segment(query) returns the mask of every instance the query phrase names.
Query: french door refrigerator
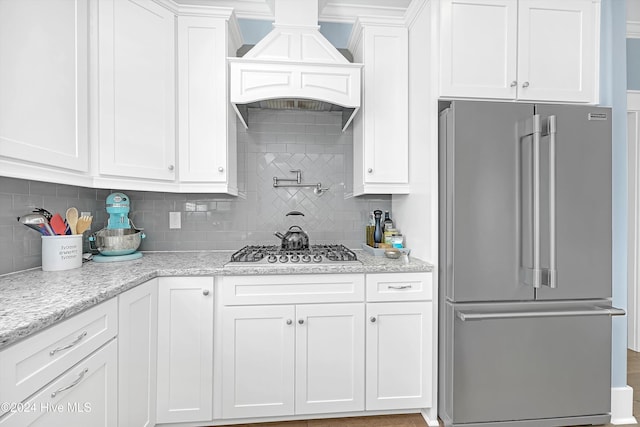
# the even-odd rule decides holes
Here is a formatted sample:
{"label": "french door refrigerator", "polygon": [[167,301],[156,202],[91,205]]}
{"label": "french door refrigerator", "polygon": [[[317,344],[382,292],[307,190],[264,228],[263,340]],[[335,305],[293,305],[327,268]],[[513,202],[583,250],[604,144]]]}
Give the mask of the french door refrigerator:
{"label": "french door refrigerator", "polygon": [[534,427],[608,423],[610,416],[611,384],[611,316],[625,313],[611,306],[612,232],[611,109],[597,107],[472,101],[441,101],[439,135],[439,196],[440,200],[439,253],[440,264],[439,415],[447,426],[501,426]]}

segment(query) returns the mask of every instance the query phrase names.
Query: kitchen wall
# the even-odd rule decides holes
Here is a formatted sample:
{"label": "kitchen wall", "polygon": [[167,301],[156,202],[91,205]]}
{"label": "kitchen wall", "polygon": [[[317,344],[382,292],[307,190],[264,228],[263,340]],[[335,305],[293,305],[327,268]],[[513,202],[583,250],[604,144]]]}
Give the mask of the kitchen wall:
{"label": "kitchen wall", "polygon": [[[613,206],[612,289],[612,305],[626,309],[627,305],[627,284],[626,280],[627,264],[627,161],[626,120],[627,116],[626,107],[627,69],[624,65],[626,61],[626,3],[618,0],[604,0],[602,4],[601,27],[601,64],[600,101],[602,105],[612,107]],[[627,316],[620,316],[612,318],[612,388],[626,387]]]}
{"label": "kitchen wall", "polygon": [[17,217],[31,212],[34,207],[43,207],[52,212],[59,212],[63,215],[68,207],[75,206],[80,210],[89,212],[104,211],[104,201],[109,191],[42,182],[22,180],[4,177],[0,177],[0,274],[23,270],[41,265],[41,242],[40,235],[35,231],[24,226],[17,221]]}
{"label": "kitchen wall", "polygon": [[630,90],[640,91],[640,38],[626,38],[627,72],[627,89]]}
{"label": "kitchen wall", "polygon": [[[268,20],[248,19],[238,19],[238,23],[240,27],[244,43],[250,45],[254,45],[267,35],[273,28],[273,22]],[[319,31],[333,46],[339,49],[347,48],[348,42],[352,29],[353,25],[349,23],[319,22]]]}
{"label": "kitchen wall", "polygon": [[[309,235],[311,243],[339,242],[351,247],[358,247],[364,238],[364,228],[370,211],[377,208],[389,211],[391,206],[390,196],[346,198],[352,187],[352,136],[350,128],[343,134],[340,129],[341,113],[263,110],[251,109],[249,115],[249,130],[238,124],[238,157],[240,197],[213,195],[150,193],[128,192],[133,204],[133,219],[136,225],[150,231],[141,248],[145,250],[180,250],[237,249],[246,244],[274,244],[279,241],[273,234],[276,230],[284,231],[294,224],[300,225]],[[296,178],[291,169],[301,169],[303,183],[320,183],[330,189],[320,196],[315,195],[312,188],[273,188],[273,177]],[[170,230],[168,220],[170,211],[181,212],[182,226],[181,230]],[[285,217],[286,213],[293,210],[301,211],[305,217]]]}
{"label": "kitchen wall", "polygon": [[627,8],[626,12],[627,26],[626,52],[627,60],[627,90],[640,91],[640,1],[636,0],[627,0]]}
{"label": "kitchen wall", "polygon": [[[364,238],[364,228],[370,211],[374,209],[391,210],[390,196],[347,197],[352,187],[352,136],[350,128],[343,134],[340,129],[341,113],[262,110],[250,110],[248,131],[238,124],[238,160],[240,197],[211,194],[187,194],[118,190],[100,190],[0,177],[0,274],[40,266],[40,239],[38,234],[18,223],[15,218],[31,211],[33,207],[44,207],[51,211],[64,213],[68,207],[75,206],[81,211],[94,213],[94,232],[106,225],[105,197],[112,191],[122,191],[129,195],[132,205],[131,217],[137,227],[144,228],[147,236],[140,249],[149,251],[238,249],[245,244],[274,244],[278,241],[272,232],[283,231],[297,223],[309,234],[311,243],[339,242],[353,248],[359,247]],[[330,189],[319,197],[312,189],[273,188],[273,177],[292,178],[291,169],[301,169],[303,183],[320,183]],[[181,229],[169,229],[169,212],[180,212]],[[285,217],[290,210],[300,210],[305,217]]]}

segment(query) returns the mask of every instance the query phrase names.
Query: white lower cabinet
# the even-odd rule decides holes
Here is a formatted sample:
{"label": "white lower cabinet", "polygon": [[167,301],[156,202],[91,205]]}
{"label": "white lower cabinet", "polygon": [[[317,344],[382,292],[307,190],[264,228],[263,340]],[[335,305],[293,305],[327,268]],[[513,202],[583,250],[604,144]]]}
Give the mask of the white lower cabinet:
{"label": "white lower cabinet", "polygon": [[295,306],[273,306],[240,306],[223,308],[222,343],[223,386],[222,411],[223,418],[233,418],[294,415],[294,363],[295,327],[293,321],[295,317]]}
{"label": "white lower cabinet", "polygon": [[408,409],[413,408],[428,408],[432,406],[432,359],[432,306],[430,302],[389,302],[387,303],[367,303],[366,358],[366,410]]}
{"label": "white lower cabinet", "polygon": [[223,313],[223,418],[231,418],[277,416],[320,413],[360,411],[364,409],[364,307],[362,303],[328,304],[225,307]]}
{"label": "white lower cabinet", "polygon": [[344,274],[337,275],[239,276],[222,278],[219,290],[221,297],[221,375],[222,410],[221,415],[223,419],[364,411],[364,274]]}
{"label": "white lower cabinet", "polygon": [[118,425],[117,416],[117,340],[113,339],[106,345],[67,371],[27,400],[15,406],[14,410],[0,419],[0,427],[10,427],[62,426],[69,427],[114,427]]}
{"label": "white lower cabinet", "polygon": [[368,411],[419,409],[435,420],[433,318],[431,274],[427,273],[394,274],[326,274],[156,278],[131,289],[114,298],[0,351],[0,402],[13,402],[16,409],[0,414],[0,426],[117,426],[138,427],[169,423],[204,425],[231,420],[267,417],[285,420],[292,416],[347,413],[364,414]]}
{"label": "white lower cabinet", "polygon": [[295,409],[296,414],[304,414],[360,411],[364,410],[364,306],[361,302],[349,304],[330,304],[302,305],[296,307],[296,362]]}
{"label": "white lower cabinet", "polygon": [[158,331],[157,384],[157,423],[208,421],[212,419],[213,387],[213,314],[214,277],[160,277],[158,287]]}
{"label": "white lower cabinet", "polygon": [[155,425],[156,413],[156,376],[158,279],[153,279],[118,296],[119,309],[118,358],[118,418],[120,426],[135,427],[151,427]]}
{"label": "white lower cabinet", "polygon": [[431,273],[384,273],[366,275],[367,322],[366,333],[366,410],[384,410],[418,408],[431,408],[431,417],[435,420],[435,385],[437,373],[434,355],[436,348],[434,342],[437,338],[434,333],[434,293]]}

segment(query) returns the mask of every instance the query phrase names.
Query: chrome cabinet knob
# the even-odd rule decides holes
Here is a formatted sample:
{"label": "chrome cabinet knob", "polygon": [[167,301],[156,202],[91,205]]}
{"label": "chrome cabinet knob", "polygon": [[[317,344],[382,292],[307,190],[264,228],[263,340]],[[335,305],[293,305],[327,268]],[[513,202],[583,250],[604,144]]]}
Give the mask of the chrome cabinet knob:
{"label": "chrome cabinet knob", "polygon": [[371,316],[373,317],[370,317],[370,321],[371,323],[375,323],[377,320],[375,316]]}
{"label": "chrome cabinet knob", "polygon": [[304,319],[299,319],[298,322],[300,325],[304,324]]}
{"label": "chrome cabinet knob", "polygon": [[175,165],[169,165],[168,168],[169,171],[173,171],[175,167],[173,166]]}
{"label": "chrome cabinet knob", "polygon": [[525,88],[529,87],[529,82],[524,82],[522,85],[523,88]]}
{"label": "chrome cabinet knob", "polygon": [[510,87],[514,87],[517,86],[517,80],[516,82],[515,80],[511,82]]}
{"label": "chrome cabinet knob", "polygon": [[372,168],[368,168],[367,172],[370,173],[374,172],[373,171],[373,169]]}
{"label": "chrome cabinet knob", "polygon": [[293,322],[292,319],[287,319],[286,324],[288,325],[292,325]]}
{"label": "chrome cabinet knob", "polygon": [[220,166],[219,168],[218,166],[218,171],[221,172],[225,171],[224,170],[224,168]]}
{"label": "chrome cabinet knob", "polygon": [[203,291],[203,295],[206,296],[208,296],[210,292],[208,289],[204,289]]}

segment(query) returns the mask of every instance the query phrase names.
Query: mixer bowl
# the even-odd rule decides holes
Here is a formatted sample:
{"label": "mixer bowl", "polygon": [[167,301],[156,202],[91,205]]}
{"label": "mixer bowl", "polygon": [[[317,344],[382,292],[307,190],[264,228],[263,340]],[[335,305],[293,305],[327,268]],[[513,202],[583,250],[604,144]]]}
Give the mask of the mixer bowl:
{"label": "mixer bowl", "polygon": [[115,256],[131,254],[137,250],[140,245],[143,238],[145,238],[145,234],[140,230],[134,228],[124,229],[112,229],[104,228],[89,237],[91,249],[96,250],[102,255],[109,256]]}

